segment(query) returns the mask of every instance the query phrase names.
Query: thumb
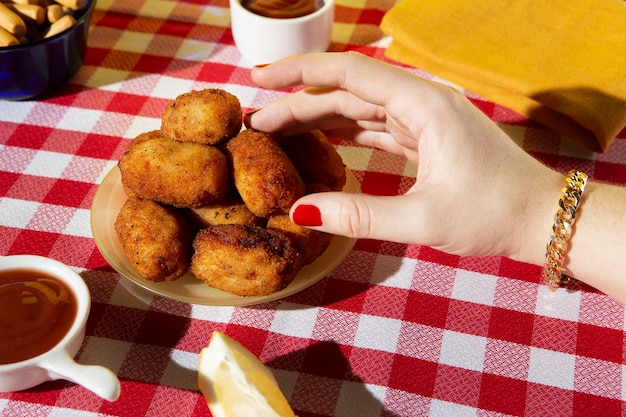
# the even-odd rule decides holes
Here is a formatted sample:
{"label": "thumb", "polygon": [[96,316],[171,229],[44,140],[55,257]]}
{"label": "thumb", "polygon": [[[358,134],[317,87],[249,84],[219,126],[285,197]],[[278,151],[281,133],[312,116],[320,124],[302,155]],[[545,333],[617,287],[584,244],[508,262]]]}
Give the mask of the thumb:
{"label": "thumb", "polygon": [[387,196],[376,196],[358,193],[332,192],[321,192],[307,195],[298,200],[291,208],[290,215],[293,222],[303,226],[333,234],[354,238],[360,238],[392,241],[402,243],[417,243],[424,237],[419,234],[427,230],[420,201],[413,195]]}

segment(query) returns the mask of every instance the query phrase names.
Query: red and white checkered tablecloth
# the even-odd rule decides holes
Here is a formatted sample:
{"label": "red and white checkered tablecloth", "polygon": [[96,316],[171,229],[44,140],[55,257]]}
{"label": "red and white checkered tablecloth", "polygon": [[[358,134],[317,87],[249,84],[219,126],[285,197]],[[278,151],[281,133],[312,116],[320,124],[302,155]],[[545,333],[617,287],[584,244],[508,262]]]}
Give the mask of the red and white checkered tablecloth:
{"label": "red and white checkered tablecloth", "polygon": [[[19,102],[0,102],[0,255],[37,254],[58,259],[79,271],[91,290],[93,301],[86,339],[76,359],[81,363],[105,365],[118,374],[123,390],[118,402],[106,402],[85,389],[65,381],[50,382],[24,392],[0,394],[0,416],[210,416],[196,383],[197,356],[216,329],[238,340],[270,366],[299,417],[328,416],[626,416],[625,307],[587,286],[552,293],[539,281],[539,268],[501,258],[470,258],[447,255],[430,248],[368,240],[359,240],[345,261],[320,282],[299,293],[277,301],[249,307],[214,307],[185,304],[148,293],[114,271],[96,248],[90,227],[90,205],[99,183],[120,158],[129,141],[139,133],[157,128],[166,103],[185,91],[210,87],[223,88],[238,96],[244,109],[259,108],[285,93],[259,90],[249,77],[250,65],[242,59],[231,38],[227,0],[100,0],[93,18],[85,64],[68,84],[47,99]],[[594,179],[626,184],[626,131],[622,133],[605,155],[585,153],[570,142],[502,107],[467,93],[477,106],[508,131],[525,150],[558,170],[582,169]],[[338,0],[332,51],[355,50],[383,60],[387,42],[377,25],[394,0]],[[364,192],[391,195],[404,192],[411,186],[416,169],[401,158],[336,139],[338,150],[359,181]],[[422,76],[434,78],[418,69],[409,69]]]}

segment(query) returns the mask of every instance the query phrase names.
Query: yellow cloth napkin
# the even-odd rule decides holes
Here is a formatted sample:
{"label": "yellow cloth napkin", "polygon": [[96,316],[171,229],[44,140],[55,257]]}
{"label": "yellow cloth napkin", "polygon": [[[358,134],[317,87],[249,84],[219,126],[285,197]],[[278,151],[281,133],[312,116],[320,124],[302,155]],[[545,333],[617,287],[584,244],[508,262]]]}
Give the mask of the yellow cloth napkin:
{"label": "yellow cloth napkin", "polygon": [[500,0],[403,0],[384,16],[381,26],[383,32],[393,38],[385,56],[393,60],[423,69],[496,103],[509,108],[552,129],[562,135],[578,141],[593,151],[604,152],[616,136],[626,125],[626,0],[518,0],[509,2]]}

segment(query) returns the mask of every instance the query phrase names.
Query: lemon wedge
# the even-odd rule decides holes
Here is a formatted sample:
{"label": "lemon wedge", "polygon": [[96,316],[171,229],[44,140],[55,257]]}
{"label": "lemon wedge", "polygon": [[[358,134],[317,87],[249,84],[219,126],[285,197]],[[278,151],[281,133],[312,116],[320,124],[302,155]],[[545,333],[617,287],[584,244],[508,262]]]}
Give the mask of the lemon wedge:
{"label": "lemon wedge", "polygon": [[198,372],[198,380],[199,388],[203,395],[211,412],[214,417],[296,417],[277,383],[271,371],[253,354],[239,343],[221,332],[215,331],[212,335],[208,346],[201,351],[199,359]]}

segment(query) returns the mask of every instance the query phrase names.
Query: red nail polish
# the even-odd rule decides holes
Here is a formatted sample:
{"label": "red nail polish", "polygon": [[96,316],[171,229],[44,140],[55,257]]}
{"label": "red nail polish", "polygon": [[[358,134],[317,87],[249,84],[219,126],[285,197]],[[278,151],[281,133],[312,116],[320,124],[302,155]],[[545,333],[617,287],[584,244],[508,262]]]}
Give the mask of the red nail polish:
{"label": "red nail polish", "polygon": [[297,224],[303,226],[321,226],[322,224],[321,212],[316,206],[303,204],[296,207],[293,213],[293,221]]}
{"label": "red nail polish", "polygon": [[259,64],[253,66],[256,68],[262,68],[267,66],[271,64],[268,63],[262,63],[264,64]]}

